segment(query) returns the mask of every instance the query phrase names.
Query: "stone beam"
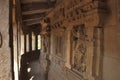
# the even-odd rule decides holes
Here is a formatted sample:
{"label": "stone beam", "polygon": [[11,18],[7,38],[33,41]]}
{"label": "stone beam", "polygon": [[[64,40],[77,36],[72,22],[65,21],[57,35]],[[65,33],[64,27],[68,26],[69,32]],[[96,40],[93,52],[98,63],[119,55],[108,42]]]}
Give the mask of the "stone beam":
{"label": "stone beam", "polygon": [[54,7],[54,3],[48,4],[50,3],[44,2],[31,2],[33,3],[29,3],[21,4],[21,7],[23,12],[26,11],[38,10],[43,9],[48,9]]}
{"label": "stone beam", "polygon": [[45,0],[21,0],[21,3],[25,4],[26,3],[38,2],[48,2]]}
{"label": "stone beam", "polygon": [[47,12],[51,11],[53,8],[48,8],[50,9],[42,9],[38,10],[26,11],[22,12],[22,15],[27,15],[40,13]]}
{"label": "stone beam", "polygon": [[37,24],[40,24],[40,20],[34,20],[30,21],[24,22],[22,23],[26,26],[29,26]]}
{"label": "stone beam", "polygon": [[42,13],[38,13],[34,14],[24,15],[22,17],[23,20],[33,19],[37,18],[41,18],[45,16],[47,14],[44,12]]}
{"label": "stone beam", "polygon": [[23,22],[27,22],[37,20],[42,20],[42,16],[41,18],[37,18],[31,19],[23,20]]}

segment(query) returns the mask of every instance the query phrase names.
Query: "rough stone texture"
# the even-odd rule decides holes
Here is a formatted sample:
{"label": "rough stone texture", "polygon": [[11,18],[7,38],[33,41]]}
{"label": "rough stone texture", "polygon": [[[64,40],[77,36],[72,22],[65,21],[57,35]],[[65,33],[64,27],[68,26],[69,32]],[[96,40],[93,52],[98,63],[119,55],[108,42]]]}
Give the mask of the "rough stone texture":
{"label": "rough stone texture", "polygon": [[3,44],[1,48],[0,49],[0,80],[11,80],[11,61],[10,56],[11,52],[10,54],[9,41],[9,0],[0,0],[0,31],[2,34]]}

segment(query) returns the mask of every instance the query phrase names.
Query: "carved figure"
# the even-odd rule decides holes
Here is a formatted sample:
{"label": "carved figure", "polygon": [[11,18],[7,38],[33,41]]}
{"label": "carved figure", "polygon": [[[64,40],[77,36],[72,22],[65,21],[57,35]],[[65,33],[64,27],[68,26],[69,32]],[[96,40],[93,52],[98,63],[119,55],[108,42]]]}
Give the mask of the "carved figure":
{"label": "carved figure", "polygon": [[84,25],[80,26],[75,26],[72,31],[73,41],[72,45],[73,43],[73,51],[74,59],[73,68],[80,72],[84,72],[86,69],[86,49],[87,51],[86,46],[86,30],[84,26]]}

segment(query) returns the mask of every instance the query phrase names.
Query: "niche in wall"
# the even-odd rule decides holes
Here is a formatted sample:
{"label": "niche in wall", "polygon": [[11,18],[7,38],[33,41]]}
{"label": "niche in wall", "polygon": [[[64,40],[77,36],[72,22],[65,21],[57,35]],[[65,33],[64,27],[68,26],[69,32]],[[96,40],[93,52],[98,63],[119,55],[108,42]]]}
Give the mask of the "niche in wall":
{"label": "niche in wall", "polygon": [[71,57],[71,62],[72,70],[78,73],[82,76],[83,76],[86,71],[86,53],[87,49],[86,38],[86,29],[84,25],[77,25],[79,26],[74,26],[71,32],[71,37],[72,35],[71,42],[72,46]]}

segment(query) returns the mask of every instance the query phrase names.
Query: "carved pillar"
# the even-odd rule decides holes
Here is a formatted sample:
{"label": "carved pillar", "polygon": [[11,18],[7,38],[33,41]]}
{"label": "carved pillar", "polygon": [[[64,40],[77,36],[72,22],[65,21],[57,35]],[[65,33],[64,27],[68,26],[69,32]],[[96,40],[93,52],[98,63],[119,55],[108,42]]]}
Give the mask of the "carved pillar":
{"label": "carved pillar", "polygon": [[103,59],[103,53],[104,45],[103,47],[104,35],[104,29],[101,27],[95,27],[94,30],[94,41],[95,39],[94,44],[94,50],[93,63],[94,61],[93,66],[93,75],[95,78],[95,80],[102,80],[102,71],[103,63],[102,65]]}
{"label": "carved pillar", "polygon": [[48,80],[48,76],[50,68],[50,63],[51,65],[50,58],[50,32],[46,35],[47,39],[46,37],[47,41],[46,39],[47,43],[46,41],[47,45],[46,47],[47,49],[46,58],[47,64],[46,69],[45,73],[46,71],[45,76],[45,80]]}
{"label": "carved pillar", "polygon": [[93,29],[95,28],[91,27],[87,27],[87,35],[86,40],[87,46],[86,59],[86,66],[87,66],[85,78],[89,80],[94,80],[94,78],[92,74],[93,74],[93,57],[94,53],[93,55],[94,52],[93,47],[94,49],[93,43],[94,45],[93,32],[94,30]]}
{"label": "carved pillar", "polygon": [[66,67],[69,67],[67,68],[71,69],[71,61],[70,63],[71,59],[70,60],[71,56],[70,54],[71,52],[71,39],[70,41],[71,35],[71,30],[67,30],[66,32],[67,36],[66,38],[67,42],[66,43],[67,48],[66,51],[66,65],[65,63]]}
{"label": "carved pillar", "polygon": [[65,64],[67,68],[71,69],[72,58],[71,60],[72,56],[71,58],[71,34],[72,26],[68,26],[70,27],[66,30],[66,36],[67,34],[66,38],[67,42],[66,40],[66,47],[67,45],[66,52],[66,64]]}

